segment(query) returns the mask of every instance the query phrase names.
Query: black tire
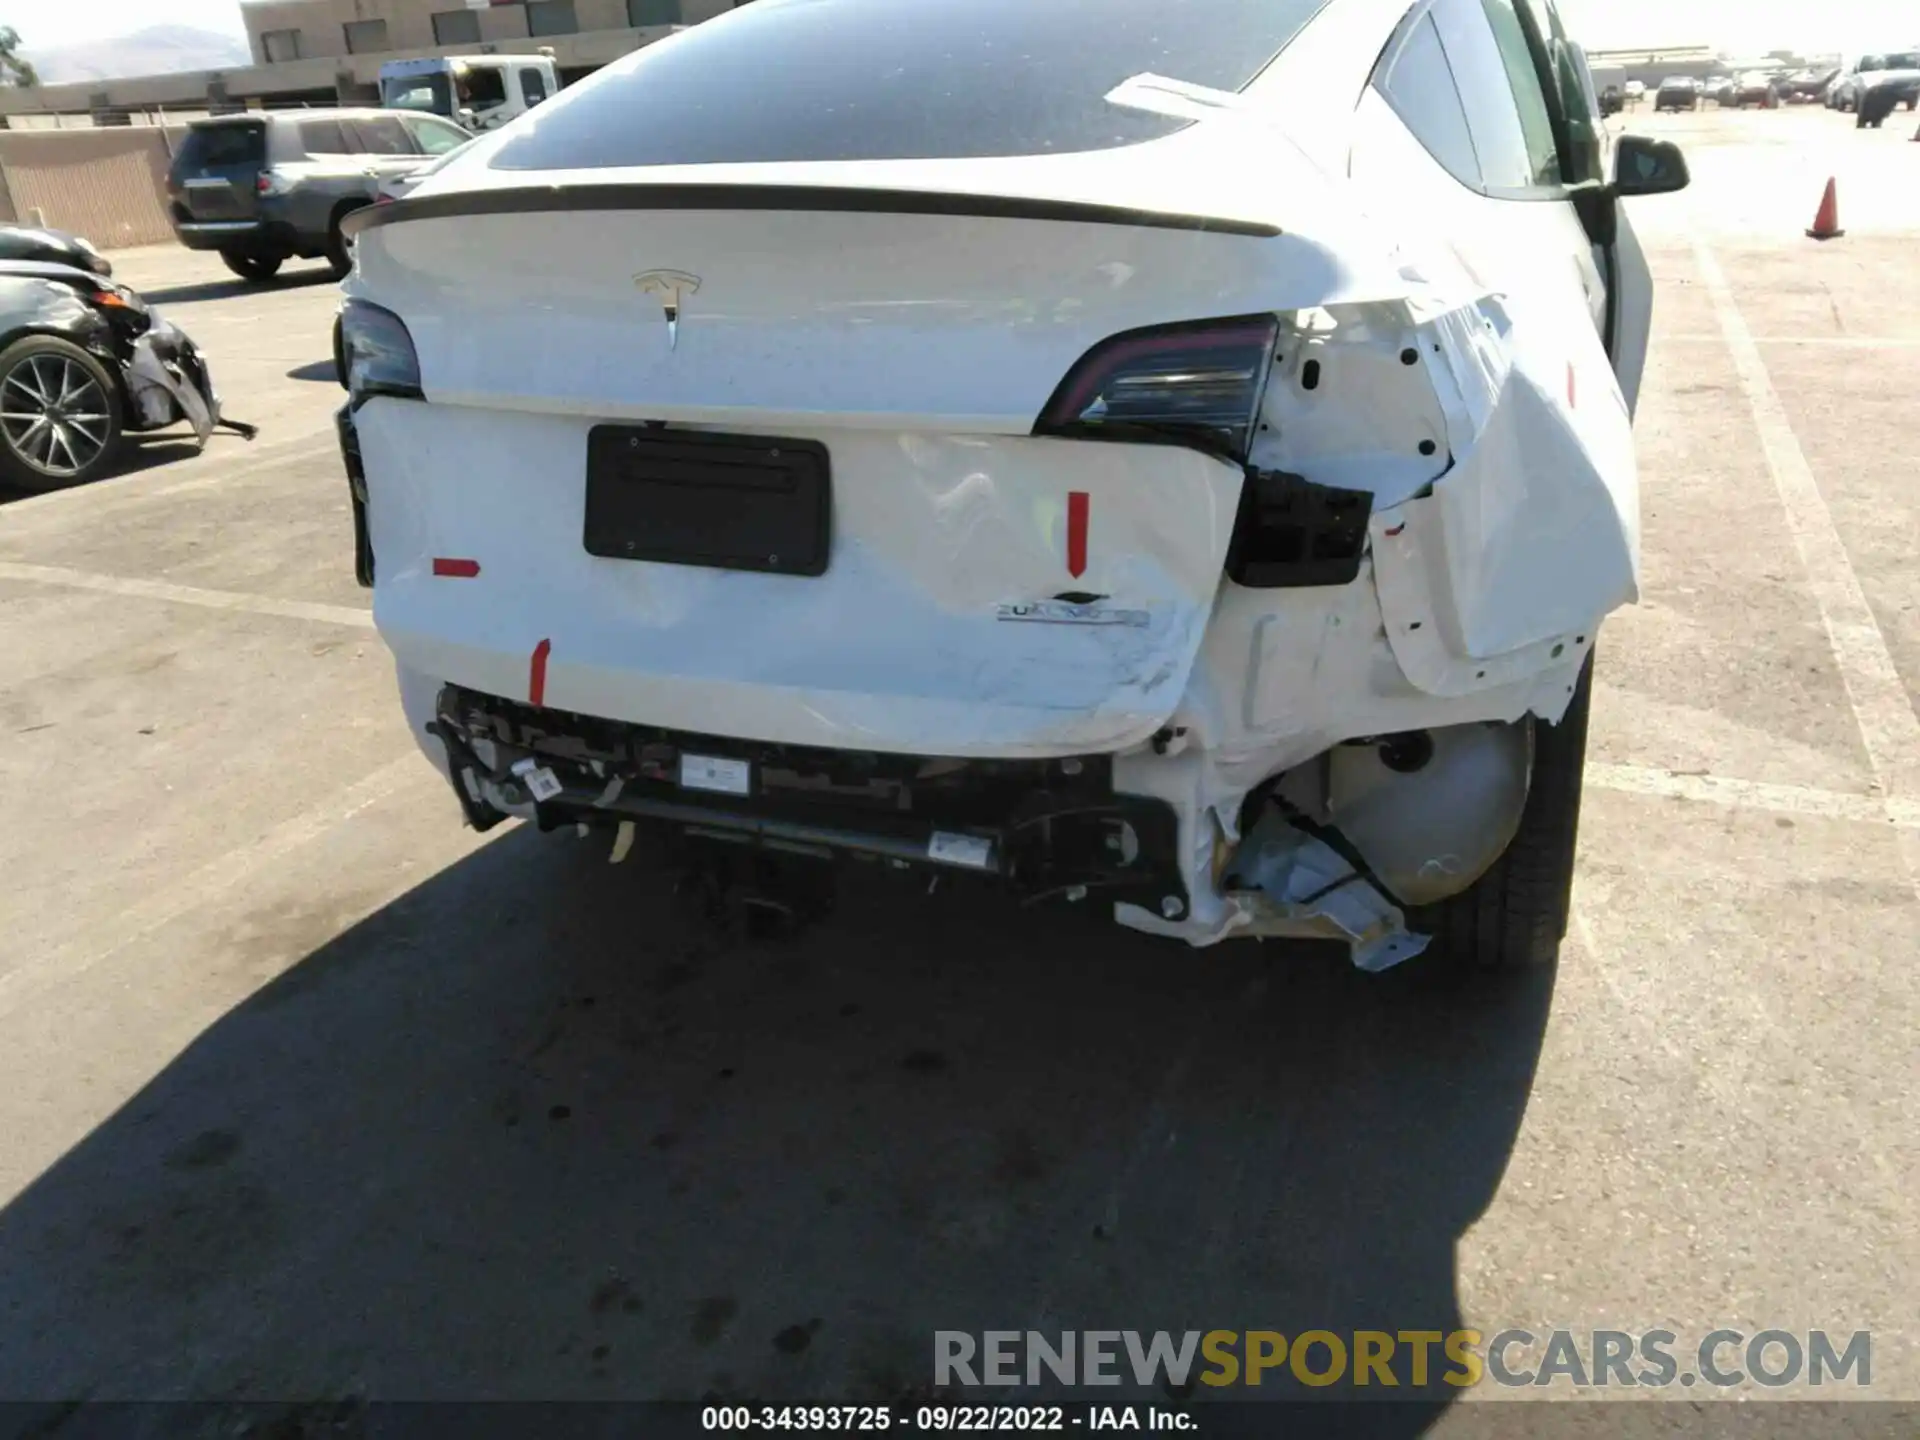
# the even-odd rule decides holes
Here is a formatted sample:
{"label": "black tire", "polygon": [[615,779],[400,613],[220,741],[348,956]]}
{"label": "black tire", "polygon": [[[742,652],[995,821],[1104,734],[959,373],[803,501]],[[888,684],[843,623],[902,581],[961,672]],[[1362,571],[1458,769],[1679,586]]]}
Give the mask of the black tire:
{"label": "black tire", "polygon": [[342,229],[343,222],[347,216],[363,206],[356,204],[348,204],[337,208],[330,220],[325,255],[333,277],[337,280],[345,277],[352,269],[352,256],[350,244]]}
{"label": "black tire", "polygon": [[44,492],[83,484],[100,477],[112,464],[119,449],[124,398],[119,383],[96,358],[78,346],[53,336],[33,334],[0,351],[0,477],[29,491]]}
{"label": "black tire", "polygon": [[1533,773],[1518,833],[1500,861],[1467,892],[1441,904],[1407,912],[1409,929],[1433,937],[1427,953],[1433,963],[1465,971],[1507,972],[1543,969],[1554,965],[1568,925],[1589,723],[1593,661],[1590,654],[1567,711],[1557,727],[1535,722]]}
{"label": "black tire", "polygon": [[273,277],[281,267],[284,257],[277,255],[224,250],[220,252],[223,261],[234,274],[250,282],[263,282]]}

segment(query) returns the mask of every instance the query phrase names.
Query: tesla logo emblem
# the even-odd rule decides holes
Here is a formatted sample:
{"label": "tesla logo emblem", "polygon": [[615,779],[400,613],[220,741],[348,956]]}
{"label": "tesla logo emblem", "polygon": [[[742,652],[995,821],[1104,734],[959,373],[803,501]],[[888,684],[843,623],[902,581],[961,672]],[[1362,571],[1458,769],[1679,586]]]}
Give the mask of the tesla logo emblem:
{"label": "tesla logo emblem", "polygon": [[664,312],[668,328],[670,349],[677,349],[677,324],[684,299],[698,292],[702,283],[698,276],[674,270],[653,270],[634,276],[635,287],[658,300]]}

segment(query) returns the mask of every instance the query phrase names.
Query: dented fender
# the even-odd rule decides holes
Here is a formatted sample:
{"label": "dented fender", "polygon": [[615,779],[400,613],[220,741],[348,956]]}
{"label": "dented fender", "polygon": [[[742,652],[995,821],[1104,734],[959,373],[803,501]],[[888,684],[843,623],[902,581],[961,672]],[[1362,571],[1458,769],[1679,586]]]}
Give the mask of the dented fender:
{"label": "dented fender", "polygon": [[1410,682],[1435,695],[1459,695],[1549,670],[1587,650],[1603,616],[1639,597],[1638,478],[1627,403],[1596,334],[1518,312],[1504,299],[1491,296],[1434,318],[1426,327],[1436,394],[1446,419],[1453,463],[1424,493],[1375,512],[1370,524],[1375,574],[1388,641]]}

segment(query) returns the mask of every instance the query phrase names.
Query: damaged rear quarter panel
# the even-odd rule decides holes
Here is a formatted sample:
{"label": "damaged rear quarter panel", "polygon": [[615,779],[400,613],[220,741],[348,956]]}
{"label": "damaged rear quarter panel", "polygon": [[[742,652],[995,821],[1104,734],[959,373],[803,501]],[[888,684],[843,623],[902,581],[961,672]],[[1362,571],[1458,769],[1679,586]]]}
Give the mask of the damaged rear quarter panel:
{"label": "damaged rear quarter panel", "polygon": [[1627,406],[1596,334],[1579,316],[1507,297],[1488,296],[1436,316],[1428,325],[1433,380],[1446,416],[1454,464],[1424,495],[1375,513],[1371,524],[1376,578],[1390,645],[1411,683],[1435,695],[1458,695],[1555,667],[1589,647],[1602,617],[1638,597],[1638,482]]}

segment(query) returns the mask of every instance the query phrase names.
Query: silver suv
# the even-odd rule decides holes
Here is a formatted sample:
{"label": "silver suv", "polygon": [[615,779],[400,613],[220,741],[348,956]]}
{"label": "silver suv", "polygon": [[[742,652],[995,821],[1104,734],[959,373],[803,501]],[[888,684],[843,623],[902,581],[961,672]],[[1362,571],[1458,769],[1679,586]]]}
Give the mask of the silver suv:
{"label": "silver suv", "polygon": [[188,248],[218,251],[233,273],[253,282],[270,278],[289,257],[326,258],[337,276],[345,274],[351,262],[340,222],[352,211],[375,202],[383,187],[420,169],[471,138],[460,126],[436,117],[381,110],[341,108],[237,115],[194,122],[177,148],[168,177],[169,214],[176,235]]}

